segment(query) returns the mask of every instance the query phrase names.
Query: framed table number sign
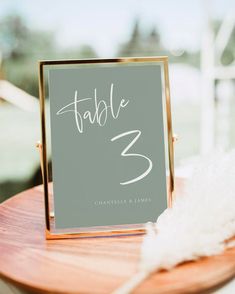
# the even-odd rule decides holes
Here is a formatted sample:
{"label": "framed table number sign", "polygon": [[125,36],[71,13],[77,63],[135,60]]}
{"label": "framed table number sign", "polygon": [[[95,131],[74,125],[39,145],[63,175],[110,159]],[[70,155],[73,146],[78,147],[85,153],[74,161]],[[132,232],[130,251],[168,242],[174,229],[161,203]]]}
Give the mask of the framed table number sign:
{"label": "framed table number sign", "polygon": [[[39,61],[39,80],[42,136],[41,147],[41,160],[45,201],[46,235],[47,239],[128,234],[144,232],[144,223],[149,222],[154,222],[157,218],[171,203],[174,184],[173,150],[169,84],[168,71],[168,57],[142,57],[133,58]],[[49,184],[48,169],[49,158],[51,160],[52,184]],[[53,192],[49,194],[49,185],[51,185]]]}

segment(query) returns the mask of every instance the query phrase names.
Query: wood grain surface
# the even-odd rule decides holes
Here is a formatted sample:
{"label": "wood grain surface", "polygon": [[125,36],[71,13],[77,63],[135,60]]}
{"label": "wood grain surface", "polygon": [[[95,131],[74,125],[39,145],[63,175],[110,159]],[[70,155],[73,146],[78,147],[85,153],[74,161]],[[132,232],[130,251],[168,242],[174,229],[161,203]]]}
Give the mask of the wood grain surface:
{"label": "wood grain surface", "polygon": [[[0,205],[0,276],[23,289],[27,289],[36,293],[110,293],[122,284],[136,272],[138,267],[139,253],[142,236],[110,237],[63,240],[56,240],[45,241],[45,234],[43,198],[42,188],[40,186],[17,195]],[[226,281],[235,275],[235,249],[230,249],[221,255],[210,258],[205,258],[199,261],[185,263],[169,272],[155,273],[144,282],[136,289],[135,293],[200,293]],[[178,179],[177,188],[181,185]]]}

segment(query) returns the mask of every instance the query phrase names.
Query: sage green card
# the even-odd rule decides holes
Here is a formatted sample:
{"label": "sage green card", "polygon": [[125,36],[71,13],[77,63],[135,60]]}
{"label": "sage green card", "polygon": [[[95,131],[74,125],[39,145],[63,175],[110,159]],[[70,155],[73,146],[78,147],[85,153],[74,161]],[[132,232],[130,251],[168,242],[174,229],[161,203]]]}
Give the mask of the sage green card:
{"label": "sage green card", "polygon": [[53,180],[55,215],[55,224],[57,229],[97,226],[133,224],[140,224],[150,221],[155,221],[167,206],[166,171],[163,114],[162,80],[160,64],[145,63],[136,65],[126,64],[79,65],[75,67],[54,68],[49,70],[49,89]]}

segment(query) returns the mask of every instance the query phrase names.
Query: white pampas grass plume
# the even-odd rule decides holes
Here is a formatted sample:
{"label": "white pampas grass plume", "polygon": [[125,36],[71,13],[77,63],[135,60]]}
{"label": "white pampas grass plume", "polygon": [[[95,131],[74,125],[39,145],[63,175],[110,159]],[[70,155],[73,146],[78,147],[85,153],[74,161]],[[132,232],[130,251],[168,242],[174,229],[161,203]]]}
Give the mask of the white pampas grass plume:
{"label": "white pampas grass plume", "polygon": [[229,242],[229,239],[235,236],[235,150],[227,154],[217,153],[209,157],[203,159],[194,172],[191,179],[187,183],[183,194],[176,197],[171,208],[166,209],[157,220],[156,224],[148,225],[147,232],[142,245],[140,270],[129,282],[113,293],[118,294],[129,293],[151,273],[163,269],[168,270],[185,261],[195,260],[201,257],[210,256],[220,253],[228,247],[235,246],[234,241]]}

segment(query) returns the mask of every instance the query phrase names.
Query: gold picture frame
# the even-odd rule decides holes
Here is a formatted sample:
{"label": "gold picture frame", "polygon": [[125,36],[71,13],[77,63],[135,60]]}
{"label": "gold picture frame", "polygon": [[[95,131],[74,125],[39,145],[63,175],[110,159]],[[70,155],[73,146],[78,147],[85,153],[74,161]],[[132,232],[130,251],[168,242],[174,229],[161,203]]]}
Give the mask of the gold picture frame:
{"label": "gold picture frame", "polygon": [[165,139],[167,139],[167,154],[169,165],[169,174],[167,180],[167,203],[169,208],[172,204],[174,188],[174,137],[172,131],[171,106],[170,97],[169,75],[168,66],[168,56],[162,56],[160,57],[138,57],[128,58],[130,57],[107,59],[91,59],[69,60],[43,60],[38,62],[39,78],[39,89],[40,107],[41,129],[41,142],[36,143],[40,153],[40,159],[44,192],[45,215],[46,233],[46,239],[62,239],[69,238],[88,237],[103,236],[124,235],[144,233],[145,229],[144,224],[140,225],[125,225],[101,227],[90,227],[85,230],[73,232],[70,232],[65,230],[57,232],[54,227],[53,197],[49,192],[48,167],[47,150],[45,101],[46,97],[44,73],[45,67],[50,66],[76,65],[87,64],[111,64],[124,63],[128,64],[133,63],[139,63],[156,62],[161,64],[163,68],[164,91],[165,99],[166,125],[167,133]]}

